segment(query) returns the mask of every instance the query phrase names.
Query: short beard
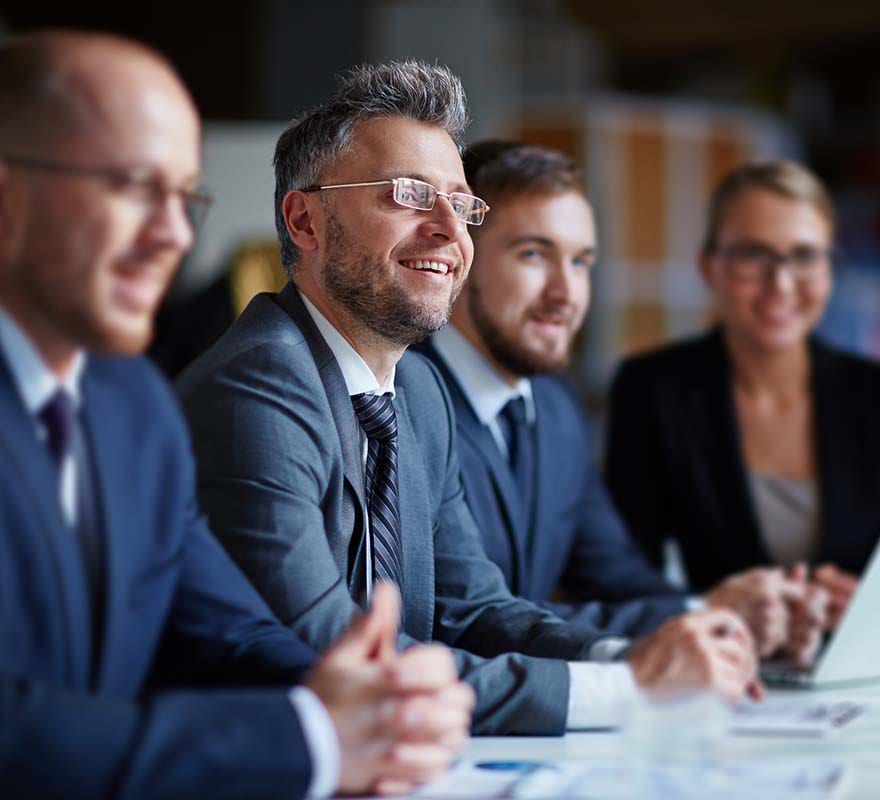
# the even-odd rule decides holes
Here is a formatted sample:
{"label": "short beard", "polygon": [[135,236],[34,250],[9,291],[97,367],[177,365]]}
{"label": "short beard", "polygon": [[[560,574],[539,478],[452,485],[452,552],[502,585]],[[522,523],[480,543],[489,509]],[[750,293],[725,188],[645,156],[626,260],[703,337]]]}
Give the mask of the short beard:
{"label": "short beard", "polygon": [[571,358],[573,336],[561,356],[556,356],[528,349],[504,333],[495,323],[483,302],[478,288],[473,282],[468,285],[468,308],[472,322],[483,342],[495,360],[512,374],[522,377],[531,378],[542,374],[559,372],[569,366]]}
{"label": "short beard", "polygon": [[322,281],[324,290],[367,330],[393,345],[407,347],[424,339],[444,326],[450,317],[452,306],[460,291],[460,285],[452,292],[446,308],[439,310],[420,305],[409,298],[401,286],[391,281],[380,286],[369,276],[382,274],[386,267],[384,261],[356,248],[328,207],[326,237],[327,255]]}

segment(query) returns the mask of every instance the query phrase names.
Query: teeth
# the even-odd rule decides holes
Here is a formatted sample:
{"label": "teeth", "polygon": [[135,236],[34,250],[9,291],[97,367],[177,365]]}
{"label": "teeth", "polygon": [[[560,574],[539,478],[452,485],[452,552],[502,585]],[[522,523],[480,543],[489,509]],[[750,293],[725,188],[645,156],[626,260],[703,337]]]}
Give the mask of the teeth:
{"label": "teeth", "polygon": [[449,268],[447,264],[441,262],[426,260],[416,260],[414,261],[410,261],[402,262],[409,268],[417,270],[423,270],[435,272],[444,275],[448,273]]}

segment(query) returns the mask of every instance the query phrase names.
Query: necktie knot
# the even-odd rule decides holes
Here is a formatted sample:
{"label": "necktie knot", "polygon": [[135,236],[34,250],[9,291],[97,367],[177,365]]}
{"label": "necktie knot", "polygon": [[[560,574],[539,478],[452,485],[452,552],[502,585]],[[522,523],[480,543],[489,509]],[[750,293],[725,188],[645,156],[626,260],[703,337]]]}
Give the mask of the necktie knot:
{"label": "necktie knot", "polygon": [[391,393],[381,395],[367,394],[359,394],[352,397],[353,406],[361,426],[368,438],[380,442],[397,440],[397,421]]}
{"label": "necktie knot", "polygon": [[503,408],[501,413],[506,416],[511,425],[520,426],[528,424],[528,419],[525,398],[521,395],[517,395],[509,400]]}
{"label": "necktie knot", "polygon": [[47,443],[56,467],[60,469],[61,465],[66,457],[72,452],[75,421],[75,411],[73,399],[68,392],[63,389],[58,389],[39,411],[39,419],[45,427],[47,434]]}

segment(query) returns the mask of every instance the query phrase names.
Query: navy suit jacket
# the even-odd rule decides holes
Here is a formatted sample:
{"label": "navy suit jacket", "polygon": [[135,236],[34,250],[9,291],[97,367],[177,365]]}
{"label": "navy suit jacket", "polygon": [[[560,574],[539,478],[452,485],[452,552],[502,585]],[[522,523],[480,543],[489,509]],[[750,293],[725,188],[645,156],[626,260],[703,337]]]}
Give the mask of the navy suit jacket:
{"label": "navy suit jacket", "polygon": [[[607,466],[607,482],[634,535],[651,559],[660,563],[663,541],[668,538],[678,541],[692,587],[701,591],[730,574],[770,562],[751,497],[733,399],[729,360],[720,330],[624,361],[613,386]],[[880,366],[812,339],[809,345],[819,481],[821,543],[815,562],[830,561],[857,574],[863,569],[880,535]]]}
{"label": "navy suit jacket", "polygon": [[[447,364],[429,342],[419,349],[436,364],[449,390],[456,416],[457,441],[466,499],[480,531],[488,555],[500,567],[512,592],[535,602],[546,604],[562,617],[590,620],[610,633],[633,637],[650,631],[668,617],[684,612],[684,595],[667,584],[634,546],[604,487],[594,459],[594,443],[587,418],[566,385],[559,378],[543,376],[531,380],[536,413],[534,439],[536,459],[533,524],[523,517],[517,484],[509,464],[499,450],[489,428],[481,423]],[[564,602],[549,602],[556,588],[562,592]]]}
{"label": "navy suit jacket", "polygon": [[[197,452],[199,494],[212,528],[282,620],[317,649],[325,648],[357,611],[365,589],[364,557],[366,528],[363,455],[358,424],[340,367],[292,285],[277,295],[258,295],[221,340],[181,376],[178,386]],[[480,733],[563,733],[568,709],[569,673],[564,660],[582,659],[605,632],[592,625],[570,624],[544,609],[511,595],[498,568],[487,558],[463,496],[451,404],[441,377],[423,357],[409,352],[397,363],[395,404],[399,433],[399,486],[404,572],[402,646],[433,638],[453,647],[462,677],[477,689],[474,729]]]}
{"label": "navy suit jacket", "polygon": [[94,631],[77,536],[63,520],[51,458],[21,400],[4,359],[0,357],[0,794],[3,798],[149,798],[184,797],[241,798],[302,796],[309,784],[311,769],[301,727],[286,694],[313,661],[313,653],[281,626],[196,515],[194,474],[185,427],[166,384],[145,361],[89,357],[83,379],[84,425],[97,471],[101,540],[106,562],[101,630]]}

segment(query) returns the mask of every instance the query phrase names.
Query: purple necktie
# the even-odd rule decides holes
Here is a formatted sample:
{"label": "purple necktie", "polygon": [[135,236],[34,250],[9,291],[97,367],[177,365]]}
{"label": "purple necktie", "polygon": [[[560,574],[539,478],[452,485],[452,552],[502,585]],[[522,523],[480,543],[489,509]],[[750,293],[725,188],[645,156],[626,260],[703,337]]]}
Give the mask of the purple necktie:
{"label": "purple necktie", "polygon": [[61,469],[63,462],[72,452],[75,426],[75,411],[73,400],[68,392],[59,388],[39,411],[39,418],[47,430],[47,444],[53,459],[57,477],[60,479]]}

